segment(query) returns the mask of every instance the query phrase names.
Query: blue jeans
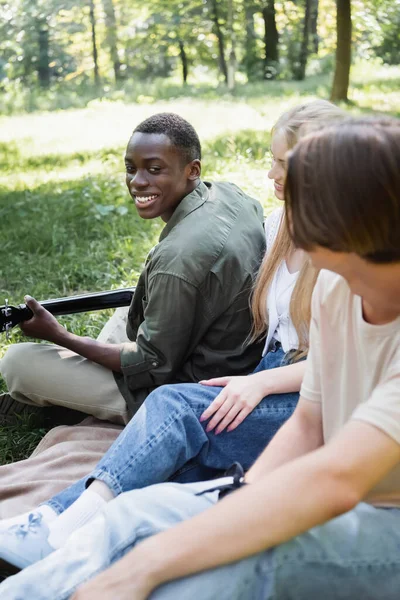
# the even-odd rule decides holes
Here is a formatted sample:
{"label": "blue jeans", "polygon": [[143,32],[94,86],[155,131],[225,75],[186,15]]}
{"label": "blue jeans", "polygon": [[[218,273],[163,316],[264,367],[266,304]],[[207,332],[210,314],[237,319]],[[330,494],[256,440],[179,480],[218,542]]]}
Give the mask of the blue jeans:
{"label": "blue jeans", "polygon": [[[217,435],[205,431],[205,424],[199,421],[200,416],[221,391],[221,387],[209,387],[198,384],[178,384],[163,386],[152,392],[91,474],[50,499],[48,503],[56,512],[61,513],[77,499],[91,480],[97,479],[105,482],[115,495],[168,480],[175,475],[180,483],[210,478],[214,472],[218,473],[226,469],[235,461],[240,462],[245,469],[249,468],[281,426],[293,413],[299,397],[298,393],[270,395],[262,400],[237,429]],[[286,364],[287,358],[282,349],[278,349],[264,356],[255,371],[274,368]]]}
{"label": "blue jeans", "polygon": [[[398,600],[400,587],[400,509],[381,509],[362,503],[353,510],[305,533],[284,544],[234,563],[163,585],[150,595],[151,600],[268,600]],[[161,484],[125,493],[113,500],[90,522],[71,536],[64,547],[5,581],[0,587],[0,597],[9,600],[32,598],[36,600],[67,600],[79,585],[106,569],[142,540],[206,510],[216,502],[217,491],[196,497],[196,493],[217,483],[213,481],[182,485],[174,483]]]}

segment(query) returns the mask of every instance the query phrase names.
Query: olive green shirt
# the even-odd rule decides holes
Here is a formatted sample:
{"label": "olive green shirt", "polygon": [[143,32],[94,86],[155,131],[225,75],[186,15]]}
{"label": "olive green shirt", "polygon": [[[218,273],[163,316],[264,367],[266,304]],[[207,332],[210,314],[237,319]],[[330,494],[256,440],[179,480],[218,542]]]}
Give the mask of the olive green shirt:
{"label": "olive green shirt", "polygon": [[165,383],[190,382],[217,376],[246,374],[252,371],[261,358],[262,346],[258,344],[246,345],[245,341],[251,329],[249,301],[253,280],[265,250],[265,238],[263,228],[263,212],[260,204],[231,183],[200,183],[197,188],[183,199],[162,231],[159,242],[151,252],[139,280],[129,311],[127,329],[128,338],[133,341],[124,344],[121,354],[122,373],[115,373],[115,378],[132,414],[136,411],[152,389]]}

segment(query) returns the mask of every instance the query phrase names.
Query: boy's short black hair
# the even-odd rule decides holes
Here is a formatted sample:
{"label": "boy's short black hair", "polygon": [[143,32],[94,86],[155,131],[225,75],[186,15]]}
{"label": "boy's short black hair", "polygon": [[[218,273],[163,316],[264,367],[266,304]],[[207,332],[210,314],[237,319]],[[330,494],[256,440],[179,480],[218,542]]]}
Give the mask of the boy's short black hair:
{"label": "boy's short black hair", "polygon": [[196,159],[201,160],[201,146],[200,141],[196,132],[192,125],[184,119],[178,115],[173,113],[158,113],[148,118],[139,124],[132,133],[138,132],[148,134],[163,134],[167,136],[175,147],[179,150],[186,164]]}

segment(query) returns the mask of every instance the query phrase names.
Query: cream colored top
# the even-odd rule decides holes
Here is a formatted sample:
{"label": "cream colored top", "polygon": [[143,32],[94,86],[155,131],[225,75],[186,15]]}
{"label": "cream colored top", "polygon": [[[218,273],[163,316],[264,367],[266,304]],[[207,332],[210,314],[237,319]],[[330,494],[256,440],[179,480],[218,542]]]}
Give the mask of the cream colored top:
{"label": "cream colored top", "polygon": [[[328,442],[348,420],[355,419],[367,422],[382,430],[400,444],[400,317],[390,323],[378,326],[369,324],[363,319],[361,297],[352,294],[347,284],[343,278],[328,271],[321,271],[313,294],[309,352],[306,372],[300,392],[301,396],[310,401],[322,403],[324,441]],[[382,506],[400,506],[400,465],[398,465],[371,491],[365,501]]]}

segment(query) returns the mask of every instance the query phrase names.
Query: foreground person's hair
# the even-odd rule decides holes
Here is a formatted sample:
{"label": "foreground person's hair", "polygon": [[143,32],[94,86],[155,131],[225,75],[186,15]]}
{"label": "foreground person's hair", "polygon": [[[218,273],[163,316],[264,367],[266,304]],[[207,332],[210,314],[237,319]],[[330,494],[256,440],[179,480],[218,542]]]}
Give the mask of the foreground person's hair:
{"label": "foreground person's hair", "polygon": [[352,252],[372,262],[385,263],[400,261],[400,120],[393,118],[352,118],[327,129],[313,133],[302,139],[290,155],[285,189],[286,209],[291,225],[291,235],[296,246],[309,250],[318,245],[337,252]]}
{"label": "foreground person's hair", "polygon": [[[268,320],[267,309],[267,294],[276,271],[282,262],[295,248],[288,231],[285,217],[281,223],[280,229],[272,248],[264,258],[257,277],[252,297],[253,328],[250,340],[258,339],[265,335]],[[298,140],[309,128],[318,129],[344,118],[346,113],[326,100],[317,100],[307,103],[298,105],[282,114],[272,129],[272,135],[279,132],[284,134],[286,142],[288,148],[292,148]],[[290,315],[299,340],[299,348],[294,357],[298,359],[308,354],[308,336],[311,313],[311,297],[318,273],[307,260],[302,268],[293,291],[290,306]]]}

